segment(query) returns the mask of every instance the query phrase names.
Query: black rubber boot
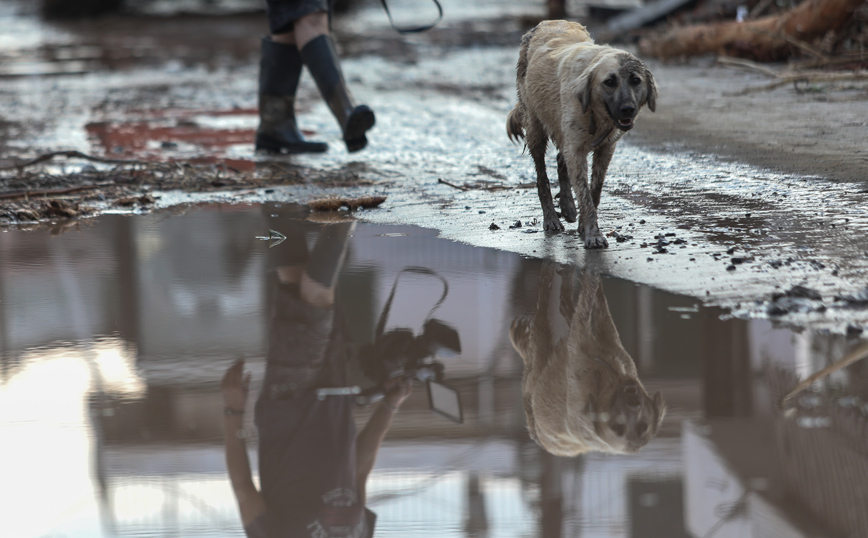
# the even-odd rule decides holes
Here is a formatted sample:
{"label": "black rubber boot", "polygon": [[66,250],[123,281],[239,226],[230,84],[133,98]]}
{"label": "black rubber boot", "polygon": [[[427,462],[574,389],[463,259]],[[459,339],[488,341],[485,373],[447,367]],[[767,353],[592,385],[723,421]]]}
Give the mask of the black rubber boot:
{"label": "black rubber boot", "polygon": [[359,151],[367,145],[366,133],[375,123],[374,112],[366,105],[354,106],[344,80],[333,41],[328,35],[321,35],[307,43],[300,52],[303,61],[315,80],[321,94],[342,128],[344,141],[349,152]]}
{"label": "black rubber boot", "polygon": [[294,109],[296,92],[299,84],[303,64],[296,46],[274,42],[268,36],[262,39],[259,85],[259,108],[260,124],[256,136],[256,150],[263,150],[273,152],[302,153],[314,153],[325,152],[328,148],[327,144],[320,142],[310,142],[305,140],[297,127]]}

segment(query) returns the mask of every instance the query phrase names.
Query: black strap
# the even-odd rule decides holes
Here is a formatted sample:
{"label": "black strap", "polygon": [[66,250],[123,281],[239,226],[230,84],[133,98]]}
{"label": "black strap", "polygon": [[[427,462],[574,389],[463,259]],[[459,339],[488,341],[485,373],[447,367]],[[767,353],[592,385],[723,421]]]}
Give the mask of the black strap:
{"label": "black strap", "polygon": [[434,306],[428,313],[425,319],[430,319],[434,312],[442,305],[448,294],[449,287],[446,279],[434,271],[424,267],[409,266],[401,270],[396,277],[389,296],[378,321],[375,331],[375,338],[381,336],[384,332],[391,305],[396,292],[399,280],[402,274],[407,273],[412,273],[434,277],[440,280],[443,285],[442,295]]}
{"label": "black strap", "polygon": [[433,23],[424,26],[406,27],[403,28],[396,26],[393,19],[387,4],[386,0],[380,0],[389,19],[390,25],[400,34],[411,34],[424,32],[433,28],[443,19],[443,10],[441,5],[438,0],[432,0],[438,11],[437,19]]}

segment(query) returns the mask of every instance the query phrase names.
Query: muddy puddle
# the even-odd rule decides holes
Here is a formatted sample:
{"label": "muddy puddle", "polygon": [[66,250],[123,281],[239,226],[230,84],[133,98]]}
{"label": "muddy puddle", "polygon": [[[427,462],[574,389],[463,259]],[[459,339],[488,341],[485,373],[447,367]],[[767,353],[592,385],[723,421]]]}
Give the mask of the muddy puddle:
{"label": "muddy puddle", "polygon": [[[562,263],[442,239],[435,230],[323,217],[295,204],[181,206],[139,217],[105,215],[60,234],[4,229],[0,237],[0,473],[4,478],[4,536],[243,536],[242,525],[227,465],[224,428],[250,453],[250,472],[232,451],[233,480],[301,508],[280,511],[267,523],[313,531],[330,526],[348,536],[368,525],[362,504],[376,515],[377,536],[865,536],[868,532],[864,503],[868,470],[868,372],[863,361],[833,373],[778,408],[779,399],[802,379],[846,355],[859,342],[821,330],[788,331],[763,320],[721,319],[723,310],[601,273],[599,260]],[[379,418],[384,438],[363,492],[353,470],[368,452],[353,450],[353,425],[362,433]],[[368,392],[396,372],[418,378],[405,401],[396,393],[362,407],[347,386]],[[246,403],[230,380],[220,389],[225,373],[241,357],[251,378]]]}

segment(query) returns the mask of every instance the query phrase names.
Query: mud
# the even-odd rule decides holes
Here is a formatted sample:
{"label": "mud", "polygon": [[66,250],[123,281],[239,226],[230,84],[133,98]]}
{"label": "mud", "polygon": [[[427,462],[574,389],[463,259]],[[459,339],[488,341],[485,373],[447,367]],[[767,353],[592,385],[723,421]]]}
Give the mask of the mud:
{"label": "mud", "polygon": [[[807,92],[784,88],[737,97],[731,94],[763,82],[759,76],[705,63],[675,66],[650,62],[661,90],[657,114],[642,111],[635,128],[619,145],[603,193],[599,224],[613,240],[606,251],[583,251],[573,229],[553,237],[542,232],[530,158],[505,138],[504,119],[514,102],[514,65],[524,21],[543,10],[504,1],[469,5],[447,1],[445,22],[429,33],[401,38],[390,29],[380,8],[370,7],[335,22],[336,37],[345,54],[344,73],[358,100],[372,105],[379,119],[364,153],[346,154],[337,128],[308,76],[303,78],[298,98],[300,123],[308,138],[327,141],[332,148],[324,156],[272,157],[253,154],[251,142],[256,125],[257,54],[264,21],[255,14],[218,17],[114,18],[48,27],[18,12],[4,16],[30,21],[30,40],[2,41],[4,58],[37,58],[7,73],[0,95],[4,101],[1,182],[6,193],[25,194],[42,180],[53,189],[86,184],[101,189],[93,196],[56,196],[99,212],[136,211],[217,200],[250,203],[273,199],[305,202],[324,197],[386,196],[380,209],[360,212],[358,217],[381,223],[410,223],[437,229],[448,239],[566,262],[599,262],[607,273],[721,306],[739,317],[771,317],[778,322],[845,333],[868,322],[864,310],[834,298],[858,293],[868,280],[868,219],[862,203],[865,189],[859,172],[865,163],[865,90],[857,87],[819,87]],[[131,167],[72,160],[27,170],[33,177],[21,184],[20,162],[55,150],[74,150],[106,158],[136,161]],[[798,285],[817,290],[821,302],[813,309],[774,309],[774,295]],[[399,22],[424,18],[417,5],[398,2],[393,10]],[[118,206],[113,199],[133,199],[146,194],[156,203]],[[42,54],[46,48],[72,47],[76,54]],[[75,68],[61,65],[64,57],[78,58]],[[82,61],[85,52],[100,61]]]}
{"label": "mud", "polygon": [[[684,150],[715,154],[736,161],[793,174],[816,176],[828,180],[857,182],[859,191],[868,188],[865,170],[868,165],[868,86],[865,82],[833,83],[801,82],[771,90],[740,94],[763,86],[772,81],[767,76],[719,66],[710,57],[681,64],[664,64],[653,60],[649,62],[657,76],[660,92],[657,114],[645,116],[632,134],[632,139],[647,147],[663,150]],[[769,66],[781,71],[786,65]]]}

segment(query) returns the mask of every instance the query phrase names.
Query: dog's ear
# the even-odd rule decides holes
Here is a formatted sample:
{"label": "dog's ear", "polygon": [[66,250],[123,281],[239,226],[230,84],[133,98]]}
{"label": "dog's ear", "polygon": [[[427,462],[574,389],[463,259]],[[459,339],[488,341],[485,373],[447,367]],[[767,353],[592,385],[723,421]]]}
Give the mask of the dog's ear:
{"label": "dog's ear", "polygon": [[647,94],[646,101],[649,108],[652,112],[656,112],[656,103],[658,95],[658,89],[654,78],[651,72],[646,67],[645,72]]}
{"label": "dog's ear", "polygon": [[577,97],[582,107],[582,114],[587,113],[591,102],[592,84],[592,69],[587,69],[578,79],[576,85],[576,91]]}
{"label": "dog's ear", "polygon": [[664,419],[667,411],[667,407],[662,395],[658,390],[653,397],[654,419],[654,424],[652,428],[654,434],[656,434]]}

